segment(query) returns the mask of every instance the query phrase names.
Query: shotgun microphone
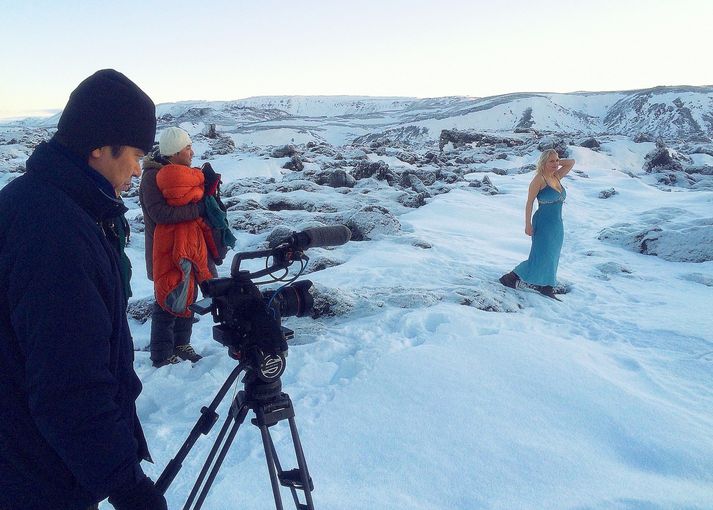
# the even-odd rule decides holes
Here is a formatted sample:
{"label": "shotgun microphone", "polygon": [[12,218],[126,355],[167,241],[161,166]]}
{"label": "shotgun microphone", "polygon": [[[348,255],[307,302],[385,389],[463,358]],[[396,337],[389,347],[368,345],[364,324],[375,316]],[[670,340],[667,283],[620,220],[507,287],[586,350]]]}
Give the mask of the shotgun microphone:
{"label": "shotgun microphone", "polygon": [[350,229],[342,225],[333,226],[310,228],[298,233],[296,232],[286,239],[286,243],[297,250],[303,251],[310,248],[343,245],[351,239],[351,233]]}

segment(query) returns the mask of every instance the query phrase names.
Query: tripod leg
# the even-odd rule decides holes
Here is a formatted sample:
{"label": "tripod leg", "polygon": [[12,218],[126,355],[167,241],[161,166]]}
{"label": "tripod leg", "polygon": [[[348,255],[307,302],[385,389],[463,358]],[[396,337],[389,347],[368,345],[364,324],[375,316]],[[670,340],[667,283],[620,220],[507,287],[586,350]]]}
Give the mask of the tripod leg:
{"label": "tripod leg", "polygon": [[261,434],[270,478],[276,507],[277,510],[283,510],[282,502],[279,490],[278,478],[277,478],[276,455],[273,455],[274,447],[270,434],[266,425],[263,424],[259,426]]}
{"label": "tripod leg", "polygon": [[[313,489],[311,478],[309,474],[304,454],[297,430],[296,423],[294,417],[288,419],[291,433],[297,461],[302,480],[303,488],[307,504],[307,510],[314,510],[311,492]],[[293,493],[295,499],[297,495]]]}
{"label": "tripod leg", "polygon": [[225,435],[232,421],[233,417],[232,412],[229,412],[219,433],[214,442],[210,452],[204,463],[203,467],[183,508],[187,510],[189,509],[198,492],[209,469],[213,463],[213,460],[220,447],[223,443]]}
{"label": "tripod leg", "polygon": [[207,435],[218,417],[215,411],[230,387],[241,372],[245,369],[245,365],[241,363],[233,370],[209,406],[201,409],[201,416],[194,426],[189,435],[175,457],[168,464],[156,482],[156,487],[163,495],[182,467],[182,463],[201,434]]}
{"label": "tripod leg", "polygon": [[[234,415],[235,420],[215,462],[196,502],[194,509],[199,510],[201,507],[215,479],[225,457],[235,437],[249,410],[248,404],[244,402],[240,404],[237,412],[233,415],[233,409],[227,418],[223,428],[226,429],[230,420]],[[217,450],[218,444],[215,444],[207,460],[201,473],[201,478],[206,474],[202,471],[206,470],[209,463]],[[184,508],[184,510],[188,509],[190,503],[195,496],[195,492],[197,488],[198,480]],[[221,435],[224,431],[225,430],[221,430]]]}
{"label": "tripod leg", "polygon": [[[305,472],[302,468],[306,463],[300,463],[298,456],[298,464],[301,468],[287,472],[282,469],[277,452],[268,430],[268,436],[270,440],[270,449],[272,453],[275,465],[277,469],[278,477],[281,484],[289,487],[295,506],[299,510],[313,510],[311,499],[311,495],[305,491],[306,495],[307,505],[302,504],[299,500],[297,490],[307,486],[305,483],[305,479],[309,480],[311,489],[311,481],[308,475],[304,476]],[[297,448],[295,448],[296,453],[297,455]],[[299,482],[297,482],[299,476]]]}
{"label": "tripod leg", "polygon": [[[282,408],[283,413],[280,419],[288,419],[292,439],[298,466],[299,468],[283,472],[277,452],[271,437],[264,413],[264,408],[256,409],[257,423],[261,432],[268,466],[273,484],[273,490],[277,502],[279,489],[274,478],[275,473],[280,484],[289,487],[297,510],[314,510],[311,494],[313,487],[309,474],[294,418],[294,410],[288,397],[286,401],[287,406]],[[299,500],[297,490],[303,490],[305,494],[306,504],[302,504]],[[278,504],[278,510],[281,510],[282,506]]]}

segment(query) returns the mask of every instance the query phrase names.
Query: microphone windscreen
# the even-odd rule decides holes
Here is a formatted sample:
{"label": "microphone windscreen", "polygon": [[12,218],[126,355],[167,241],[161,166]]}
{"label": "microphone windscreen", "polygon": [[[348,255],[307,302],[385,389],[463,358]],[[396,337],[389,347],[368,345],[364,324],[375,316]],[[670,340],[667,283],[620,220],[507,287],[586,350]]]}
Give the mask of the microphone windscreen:
{"label": "microphone windscreen", "polygon": [[308,248],[314,247],[335,246],[343,245],[351,239],[351,233],[350,229],[342,225],[337,226],[319,227],[304,230],[304,233],[307,234],[310,240]]}

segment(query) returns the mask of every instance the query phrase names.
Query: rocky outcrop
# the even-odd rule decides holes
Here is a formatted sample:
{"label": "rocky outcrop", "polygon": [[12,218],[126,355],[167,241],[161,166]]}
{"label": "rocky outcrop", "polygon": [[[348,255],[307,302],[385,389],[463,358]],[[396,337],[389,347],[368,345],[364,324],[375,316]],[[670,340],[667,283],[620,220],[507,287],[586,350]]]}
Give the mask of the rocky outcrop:
{"label": "rocky outcrop", "polygon": [[599,192],[598,198],[603,199],[607,199],[613,196],[618,194],[618,192],[613,188],[608,188],[610,189],[603,190]]}
{"label": "rocky outcrop", "polygon": [[643,168],[646,173],[670,171],[683,171],[683,164],[692,162],[691,158],[687,156],[669,149],[662,140],[656,141],[656,148],[645,156],[645,162]]}
{"label": "rocky outcrop", "polygon": [[392,235],[398,233],[401,229],[401,225],[397,218],[384,207],[376,205],[370,205],[360,209],[347,220],[346,225],[352,232],[351,241],[363,241],[370,240],[383,235]]}
{"label": "rocky outcrop", "polygon": [[285,146],[278,147],[273,150],[270,155],[271,157],[276,158],[291,157],[297,154],[297,151],[295,145],[283,145]]}
{"label": "rocky outcrop", "polygon": [[376,162],[362,161],[358,162],[352,171],[352,176],[357,180],[359,180],[372,177],[378,180],[383,180],[391,184],[396,181],[396,176],[390,169],[388,164],[380,160]]}
{"label": "rocky outcrop", "polygon": [[563,138],[555,136],[549,136],[541,139],[537,145],[537,149],[541,152],[547,150],[552,149],[556,150],[560,158],[565,158],[569,157],[569,151],[568,146],[570,145],[569,141]]}
{"label": "rocky outcrop", "polygon": [[642,254],[657,256],[667,261],[699,263],[713,260],[713,218],[702,218],[690,220],[680,220],[688,216],[686,211],[673,208],[662,208],[645,212],[641,216],[640,221],[633,223],[620,223],[604,229],[598,234],[598,239],[612,244],[619,245]]}
{"label": "rocky outcrop", "polygon": [[477,146],[490,145],[508,147],[514,147],[525,143],[520,139],[496,136],[478,132],[453,130],[442,130],[439,139],[439,150],[442,150],[447,144],[451,143],[455,149],[470,144],[476,144]]}

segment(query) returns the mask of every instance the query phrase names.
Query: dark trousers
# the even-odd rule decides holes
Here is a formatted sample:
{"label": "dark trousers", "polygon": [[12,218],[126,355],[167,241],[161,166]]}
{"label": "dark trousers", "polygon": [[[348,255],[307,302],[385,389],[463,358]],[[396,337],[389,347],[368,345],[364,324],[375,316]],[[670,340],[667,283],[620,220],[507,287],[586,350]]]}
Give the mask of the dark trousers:
{"label": "dark trousers", "polygon": [[175,316],[161,308],[157,303],[154,303],[152,311],[151,321],[150,355],[150,359],[155,362],[163,361],[174,354],[175,347],[181,345],[189,344],[193,325],[193,313],[190,317],[184,318]]}

